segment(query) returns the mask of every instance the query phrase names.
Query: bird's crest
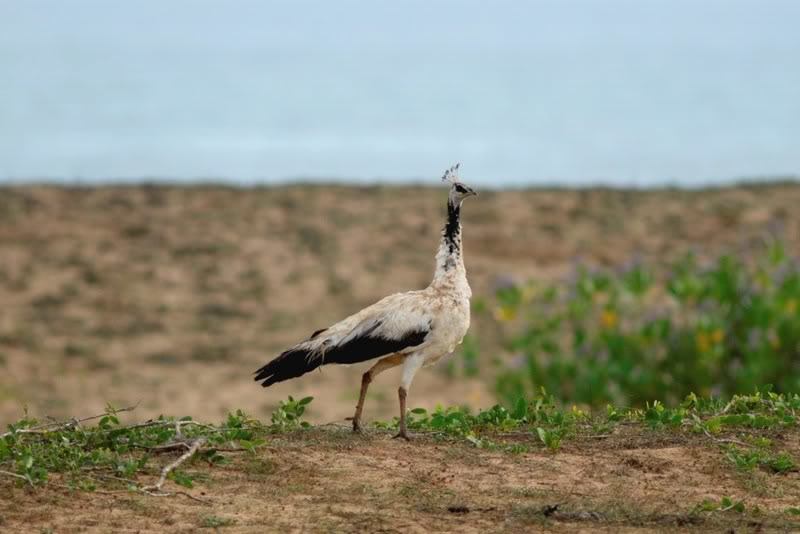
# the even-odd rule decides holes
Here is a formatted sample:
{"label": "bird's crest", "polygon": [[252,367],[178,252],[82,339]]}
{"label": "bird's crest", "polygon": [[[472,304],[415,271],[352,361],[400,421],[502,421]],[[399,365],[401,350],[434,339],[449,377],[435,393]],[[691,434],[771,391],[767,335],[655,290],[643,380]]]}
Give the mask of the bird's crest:
{"label": "bird's crest", "polygon": [[455,165],[446,170],[442,178],[442,182],[448,182],[452,184],[456,183],[460,181],[458,174],[458,170],[460,166],[460,163],[456,163]]}

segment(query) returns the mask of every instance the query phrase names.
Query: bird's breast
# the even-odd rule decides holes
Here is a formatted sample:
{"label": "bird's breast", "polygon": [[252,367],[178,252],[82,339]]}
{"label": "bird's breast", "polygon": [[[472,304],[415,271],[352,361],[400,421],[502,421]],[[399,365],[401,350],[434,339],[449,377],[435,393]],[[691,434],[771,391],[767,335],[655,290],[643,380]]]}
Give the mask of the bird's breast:
{"label": "bird's breast", "polygon": [[436,326],[442,342],[452,348],[461,342],[468,330],[470,325],[470,307],[468,299],[460,299],[450,301],[449,305],[444,307],[439,315]]}

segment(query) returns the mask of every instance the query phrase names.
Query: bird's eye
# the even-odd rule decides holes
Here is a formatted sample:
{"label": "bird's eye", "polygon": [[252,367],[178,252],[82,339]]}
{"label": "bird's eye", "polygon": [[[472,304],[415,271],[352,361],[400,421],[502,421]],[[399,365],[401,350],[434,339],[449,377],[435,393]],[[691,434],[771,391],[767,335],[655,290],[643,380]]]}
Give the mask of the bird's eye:
{"label": "bird's eye", "polygon": [[456,184],[455,187],[456,191],[460,193],[465,193],[467,192],[465,188],[461,185],[460,184]]}

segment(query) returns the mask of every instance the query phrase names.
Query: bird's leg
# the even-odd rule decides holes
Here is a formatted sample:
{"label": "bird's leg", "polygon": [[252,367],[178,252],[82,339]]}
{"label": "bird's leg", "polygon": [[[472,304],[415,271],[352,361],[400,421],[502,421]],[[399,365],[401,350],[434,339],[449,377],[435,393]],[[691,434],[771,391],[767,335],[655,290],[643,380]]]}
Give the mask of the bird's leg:
{"label": "bird's leg", "polygon": [[399,433],[393,438],[403,438],[409,442],[410,438],[407,432],[406,421],[406,401],[407,393],[413,380],[415,374],[422,366],[424,359],[421,354],[417,353],[405,359],[400,386],[398,390],[398,394],[400,407]]}
{"label": "bird's leg", "polygon": [[362,428],[360,422],[366,395],[368,387],[372,380],[372,373],[371,375],[372,368],[362,375],[362,381],[359,399],[353,419],[353,432],[358,433],[362,433]]}
{"label": "bird's leg", "polygon": [[374,378],[380,373],[386,370],[401,364],[404,360],[404,356],[396,354],[379,361],[366,372],[362,376],[362,381],[359,399],[355,413],[352,419],[354,432],[359,433],[362,431],[361,422],[361,417],[366,396],[369,385]]}
{"label": "bird's leg", "polygon": [[410,438],[407,433],[406,422],[406,402],[407,392],[404,387],[400,386],[398,390],[399,401],[400,407],[400,413],[399,430],[398,434],[393,437],[396,438],[402,438],[410,442]]}

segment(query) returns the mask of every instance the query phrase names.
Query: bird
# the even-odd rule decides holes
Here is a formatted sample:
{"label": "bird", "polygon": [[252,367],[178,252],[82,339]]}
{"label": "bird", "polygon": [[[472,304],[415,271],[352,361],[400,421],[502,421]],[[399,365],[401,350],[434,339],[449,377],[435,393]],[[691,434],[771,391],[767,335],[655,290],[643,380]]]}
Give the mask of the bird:
{"label": "bird", "polygon": [[255,371],[255,380],[265,387],[300,376],[326,364],[351,364],[377,360],[362,376],[359,398],[352,421],[352,430],[357,433],[362,433],[361,419],[368,387],[377,375],[389,369],[403,365],[398,394],[400,414],[397,437],[410,440],[406,420],[406,401],[409,389],[416,374],[423,367],[431,366],[453,351],[462,341],[470,326],[470,300],[472,293],[468,280],[463,257],[461,211],[463,200],[478,194],[459,179],[459,163],[445,170],[442,181],[450,184],[447,202],[447,216],[436,255],[434,275],[429,285],[424,289],[392,294],[331,326],[313,332],[309,338],[294,345]]}

